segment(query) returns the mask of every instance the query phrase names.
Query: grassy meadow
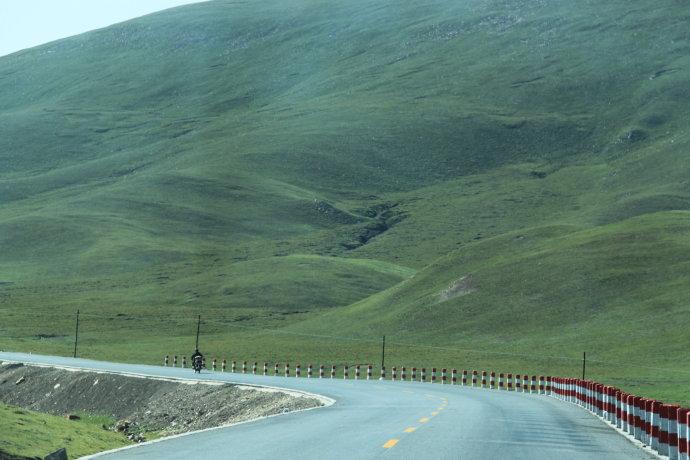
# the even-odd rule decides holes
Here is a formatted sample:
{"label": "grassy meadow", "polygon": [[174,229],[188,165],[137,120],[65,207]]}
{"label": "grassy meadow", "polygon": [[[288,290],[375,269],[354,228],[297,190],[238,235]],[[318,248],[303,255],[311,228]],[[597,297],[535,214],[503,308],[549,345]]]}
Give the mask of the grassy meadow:
{"label": "grassy meadow", "polygon": [[104,430],[102,425],[115,423],[104,417],[82,415],[80,420],[69,420],[63,417],[39,413],[11,406],[0,404],[0,429],[3,435],[0,439],[0,455],[7,454],[20,455],[24,458],[41,458],[63,447],[67,448],[68,458],[76,458],[114,448],[126,446],[131,443],[122,434]]}

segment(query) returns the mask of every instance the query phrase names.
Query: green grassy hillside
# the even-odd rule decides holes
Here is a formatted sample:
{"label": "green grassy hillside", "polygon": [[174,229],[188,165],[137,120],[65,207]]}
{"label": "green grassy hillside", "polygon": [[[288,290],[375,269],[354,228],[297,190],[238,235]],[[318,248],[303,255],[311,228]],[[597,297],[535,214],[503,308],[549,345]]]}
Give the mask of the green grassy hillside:
{"label": "green grassy hillside", "polygon": [[357,0],[335,4],[314,0],[262,2],[215,1],[173,9],[0,58],[0,315],[0,348],[70,354],[75,310],[83,311],[83,356],[131,360],[188,352],[198,314],[203,314],[207,349],[241,359],[377,361],[379,336],[388,335],[394,359],[416,364],[499,366],[517,371],[577,374],[582,350],[593,355],[595,376],[678,401],[690,401],[690,389],[678,382],[690,375],[690,353],[685,345],[690,300],[688,255],[690,58],[689,13],[677,0],[650,2],[433,0],[421,3]]}
{"label": "green grassy hillside", "polygon": [[80,414],[80,420],[69,420],[63,417],[39,413],[5,405],[0,403],[0,425],[3,435],[0,441],[0,455],[7,455],[11,460],[15,454],[18,458],[42,458],[50,453],[62,448],[66,448],[69,458],[76,458],[106,450],[125,446],[131,443],[120,433],[104,430],[103,426],[113,424],[114,420],[105,417],[89,416],[85,414]]}

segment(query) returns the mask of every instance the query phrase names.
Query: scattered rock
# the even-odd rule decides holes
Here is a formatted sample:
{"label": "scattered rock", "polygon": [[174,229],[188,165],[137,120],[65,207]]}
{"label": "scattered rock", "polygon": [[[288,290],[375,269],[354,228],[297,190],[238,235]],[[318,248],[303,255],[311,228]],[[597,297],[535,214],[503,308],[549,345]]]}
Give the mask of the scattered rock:
{"label": "scattered rock", "polygon": [[115,430],[119,432],[123,432],[128,431],[131,425],[131,421],[127,420],[119,420],[115,425]]}
{"label": "scattered rock", "polygon": [[632,129],[626,133],[623,140],[629,143],[635,143],[640,142],[644,140],[648,137],[646,131],[639,129]]}
{"label": "scattered rock", "polygon": [[68,458],[66,448],[62,448],[44,457],[44,460],[67,460]]}
{"label": "scattered rock", "polygon": [[81,418],[81,417],[75,414],[69,414],[65,417],[69,420],[80,420]]}
{"label": "scattered rock", "polygon": [[18,385],[22,383],[26,380],[24,376],[21,377],[17,380],[15,381],[15,385]]}

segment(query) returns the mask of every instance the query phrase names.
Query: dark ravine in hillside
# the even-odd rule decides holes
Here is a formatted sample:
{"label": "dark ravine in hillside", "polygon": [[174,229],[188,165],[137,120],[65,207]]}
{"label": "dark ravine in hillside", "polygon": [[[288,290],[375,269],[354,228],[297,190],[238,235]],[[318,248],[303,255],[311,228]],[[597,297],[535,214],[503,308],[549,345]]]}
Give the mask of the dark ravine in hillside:
{"label": "dark ravine in hillside", "polygon": [[381,235],[406,218],[405,212],[396,212],[396,208],[400,203],[384,203],[362,210],[357,210],[358,213],[366,217],[371,220],[367,224],[357,231],[353,241],[343,243],[342,246],[348,250],[353,250],[361,247],[365,245],[375,238]]}

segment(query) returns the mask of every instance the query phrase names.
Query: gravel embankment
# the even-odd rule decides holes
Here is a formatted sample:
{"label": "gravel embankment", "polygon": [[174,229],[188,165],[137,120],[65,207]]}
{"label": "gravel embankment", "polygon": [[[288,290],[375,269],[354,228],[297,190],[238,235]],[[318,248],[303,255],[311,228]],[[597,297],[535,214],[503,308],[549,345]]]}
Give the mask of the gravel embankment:
{"label": "gravel embankment", "polygon": [[57,415],[77,414],[81,412],[99,415],[108,415],[120,421],[114,429],[127,432],[136,439],[138,433],[155,431],[167,435],[202,429],[254,419],[260,417],[315,407],[324,405],[318,398],[285,393],[280,391],[227,384],[212,384],[132,377],[105,373],[87,372],[12,364],[0,364],[0,401],[32,410]]}

